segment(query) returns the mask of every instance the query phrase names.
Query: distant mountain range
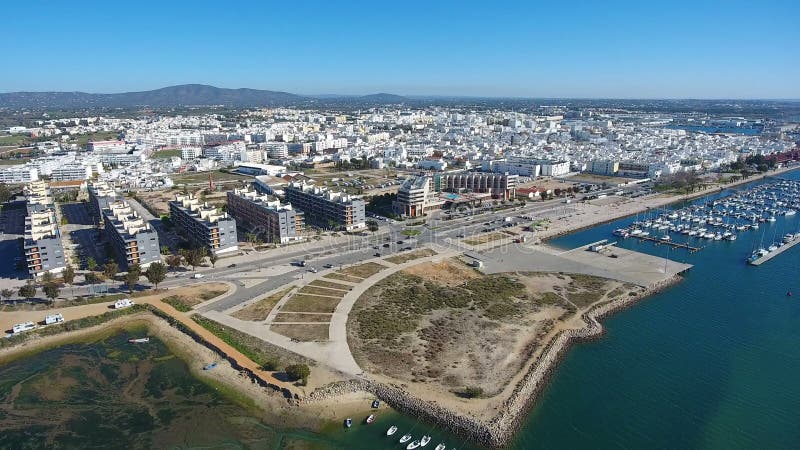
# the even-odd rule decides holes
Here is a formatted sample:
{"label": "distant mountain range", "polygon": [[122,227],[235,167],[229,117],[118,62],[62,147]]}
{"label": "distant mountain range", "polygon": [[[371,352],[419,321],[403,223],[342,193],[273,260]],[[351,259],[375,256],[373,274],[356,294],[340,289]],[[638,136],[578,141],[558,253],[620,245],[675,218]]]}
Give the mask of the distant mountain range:
{"label": "distant mountain range", "polygon": [[104,94],[77,92],[22,92],[0,93],[0,107],[13,108],[116,108],[149,107],[157,108],[187,106],[214,106],[218,105],[236,107],[285,106],[332,101],[351,104],[381,104],[402,103],[410,100],[405,97],[392,94],[381,93],[362,96],[305,96],[285,92],[244,88],[230,89],[198,84],[186,84],[147,91]]}

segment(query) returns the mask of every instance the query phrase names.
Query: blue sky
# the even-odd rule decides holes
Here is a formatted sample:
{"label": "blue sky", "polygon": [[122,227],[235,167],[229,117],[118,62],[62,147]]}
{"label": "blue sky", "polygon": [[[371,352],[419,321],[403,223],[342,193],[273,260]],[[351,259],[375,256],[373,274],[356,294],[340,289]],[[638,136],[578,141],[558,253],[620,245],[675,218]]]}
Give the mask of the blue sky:
{"label": "blue sky", "polygon": [[49,90],[112,92],[152,89],[176,84],[200,83],[226,87],[248,87],[311,94],[330,93],[353,94],[384,92],[412,95],[447,95],[541,97],[673,98],[800,98],[800,1],[599,1],[404,1],[183,2],[179,1],[94,2],[76,1],[41,2],[25,0],[4,3],[0,62],[0,91]]}

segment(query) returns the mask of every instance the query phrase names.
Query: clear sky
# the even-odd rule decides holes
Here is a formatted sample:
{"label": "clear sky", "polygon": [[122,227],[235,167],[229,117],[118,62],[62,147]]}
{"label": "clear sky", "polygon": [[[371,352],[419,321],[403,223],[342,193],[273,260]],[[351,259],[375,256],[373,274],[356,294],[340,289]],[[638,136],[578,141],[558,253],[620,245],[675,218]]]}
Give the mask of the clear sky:
{"label": "clear sky", "polygon": [[596,1],[415,1],[191,1],[22,1],[4,1],[0,53],[0,91],[47,90],[114,92],[152,89],[176,84],[199,83],[231,88],[247,87],[307,94],[362,94],[380,92],[414,95],[646,98],[800,98],[800,0],[690,1],[676,0]]}

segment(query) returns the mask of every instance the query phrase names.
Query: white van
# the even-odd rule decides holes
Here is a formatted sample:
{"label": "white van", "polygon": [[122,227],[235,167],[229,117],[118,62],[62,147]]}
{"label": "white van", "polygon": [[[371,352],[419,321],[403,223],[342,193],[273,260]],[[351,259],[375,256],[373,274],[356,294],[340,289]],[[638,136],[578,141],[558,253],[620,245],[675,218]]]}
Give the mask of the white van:
{"label": "white van", "polygon": [[114,304],[114,309],[121,309],[133,306],[134,302],[127,298],[123,299],[121,299],[116,301]]}
{"label": "white van", "polygon": [[12,328],[12,332],[15,334],[21,333],[23,332],[32,330],[36,328],[36,325],[32,322],[23,322],[25,323],[15,324]]}
{"label": "white van", "polygon": [[45,324],[48,325],[64,322],[64,318],[62,314],[58,313],[58,314],[47,315],[45,318]]}

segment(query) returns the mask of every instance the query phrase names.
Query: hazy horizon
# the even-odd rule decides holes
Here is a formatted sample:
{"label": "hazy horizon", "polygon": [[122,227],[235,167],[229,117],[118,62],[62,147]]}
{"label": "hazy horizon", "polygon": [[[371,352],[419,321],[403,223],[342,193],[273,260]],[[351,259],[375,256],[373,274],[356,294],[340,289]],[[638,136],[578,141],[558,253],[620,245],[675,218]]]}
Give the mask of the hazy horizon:
{"label": "hazy horizon", "polygon": [[342,5],[311,1],[299,9],[292,4],[237,3],[223,8],[179,2],[145,2],[134,10],[108,2],[48,3],[33,1],[6,5],[7,36],[25,36],[3,50],[6,61],[15,61],[13,68],[0,73],[0,92],[49,91],[104,93],[143,91],[190,83],[281,91],[307,95],[361,95],[383,92],[411,96],[506,98],[647,99],[800,99],[800,63],[792,56],[800,43],[800,29],[794,21],[800,14],[800,4],[786,1],[712,3],[680,1],[664,5],[629,1],[590,3],[567,8],[551,3],[508,2],[499,7],[469,0],[457,2],[407,2],[399,4]]}

